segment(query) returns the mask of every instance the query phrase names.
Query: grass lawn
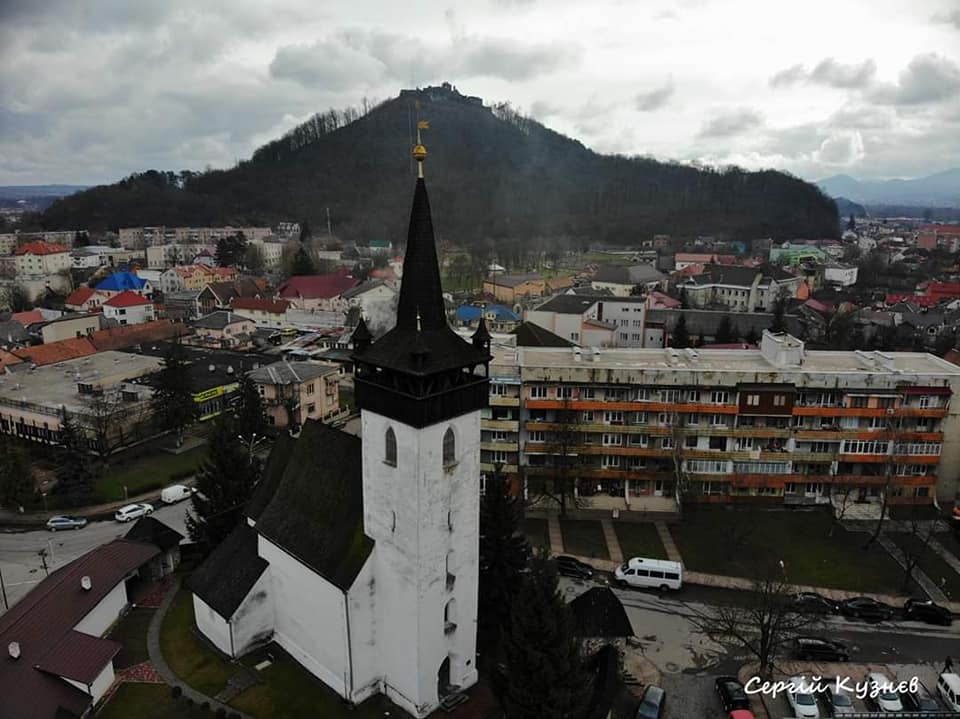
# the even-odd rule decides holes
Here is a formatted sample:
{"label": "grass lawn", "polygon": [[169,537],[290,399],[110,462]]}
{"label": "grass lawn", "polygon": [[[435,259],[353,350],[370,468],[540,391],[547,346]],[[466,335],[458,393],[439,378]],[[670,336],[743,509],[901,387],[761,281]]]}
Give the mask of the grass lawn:
{"label": "grass lawn", "polygon": [[874,544],[868,551],[862,548],[867,538],[865,533],[850,533],[837,526],[832,537],[828,536],[832,521],[828,513],[819,511],[765,511],[757,509],[727,510],[712,508],[697,508],[686,511],[682,522],[671,526],[671,532],[687,568],[694,571],[733,576],[756,577],[767,571],[780,571],[778,563],[783,560],[788,581],[792,583],[863,592],[898,593],[902,582],[902,570],[882,547]]}
{"label": "grass lawn", "polygon": [[335,692],[321,683],[276,645],[271,645],[243,660],[252,667],[269,654],[273,664],[259,673],[263,683],[250,688],[229,702],[231,706],[258,719],[299,719],[303,717],[322,717],[326,719],[336,719],[349,716],[355,719],[382,719],[387,716],[403,719],[409,716],[385,698],[379,695],[371,698],[355,708],[349,709]]}
{"label": "grass lawn", "polygon": [[550,545],[548,530],[548,523],[546,519],[532,519],[528,518],[523,521],[523,530],[532,548],[540,548],[549,549]]}
{"label": "grass lawn", "polygon": [[625,522],[615,522],[614,526],[616,534],[625,558],[640,557],[658,559],[668,559],[667,555],[655,526],[649,523]]}
{"label": "grass lawn", "polygon": [[889,518],[896,520],[929,519],[936,519],[941,517],[941,513],[933,505],[892,505],[888,507],[888,514]]}
{"label": "grass lawn", "polygon": [[901,549],[915,553],[920,557],[916,566],[928,576],[937,586],[941,586],[941,579],[946,579],[946,584],[942,586],[946,595],[953,601],[960,599],[960,575],[930,547],[923,549],[921,539],[908,532],[892,533],[887,534]]}
{"label": "grass lawn", "polygon": [[173,477],[192,472],[204,457],[206,452],[205,447],[201,446],[179,454],[174,454],[160,451],[139,457],[128,462],[119,462],[111,467],[106,475],[98,481],[96,489],[96,501],[104,503],[124,499],[124,485],[128,491],[127,497],[161,488],[170,483]]}
{"label": "grass lawn", "polygon": [[935,536],[936,540],[946,549],[954,555],[960,558],[960,533],[956,532],[946,532],[944,533],[937,533]]}
{"label": "grass lawn", "polygon": [[601,524],[598,520],[560,520],[561,529],[566,553],[592,558],[609,559],[609,555]]}
{"label": "grass lawn", "polygon": [[130,719],[134,717],[138,719],[208,719],[213,715],[208,711],[204,711],[197,705],[188,706],[183,699],[176,701],[171,698],[171,687],[163,684],[123,683],[105,706],[96,713],[97,719]]}
{"label": "grass lawn", "polygon": [[122,644],[122,649],[114,659],[114,665],[116,669],[122,669],[148,660],[147,639],[148,627],[155,610],[144,608],[135,608],[120,620],[111,631],[107,637]]}
{"label": "grass lawn", "polygon": [[226,686],[228,680],[235,672],[234,667],[206,646],[194,632],[194,620],[191,596],[186,590],[180,590],[162,624],[160,635],[161,651],[174,673],[190,686],[207,695],[214,696]]}

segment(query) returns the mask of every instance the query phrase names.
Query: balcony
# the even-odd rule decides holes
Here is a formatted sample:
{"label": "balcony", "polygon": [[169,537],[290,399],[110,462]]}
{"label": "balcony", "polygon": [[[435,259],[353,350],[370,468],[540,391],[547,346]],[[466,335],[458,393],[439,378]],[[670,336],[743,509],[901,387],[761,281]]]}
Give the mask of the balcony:
{"label": "balcony", "polygon": [[518,443],[516,439],[512,440],[492,441],[481,442],[481,450],[497,451],[516,452],[518,451]]}
{"label": "balcony", "polygon": [[[497,470],[493,462],[480,462],[480,471],[488,473],[493,473]],[[504,474],[516,474],[518,471],[518,465],[514,463],[512,464],[503,464],[501,469]]]}
{"label": "balcony", "polygon": [[489,405],[492,406],[519,407],[520,399],[518,396],[514,397],[507,396],[491,395],[489,399]]}
{"label": "balcony", "polygon": [[519,431],[519,421],[515,419],[509,420],[481,419],[481,428],[487,430],[511,431],[515,432]]}

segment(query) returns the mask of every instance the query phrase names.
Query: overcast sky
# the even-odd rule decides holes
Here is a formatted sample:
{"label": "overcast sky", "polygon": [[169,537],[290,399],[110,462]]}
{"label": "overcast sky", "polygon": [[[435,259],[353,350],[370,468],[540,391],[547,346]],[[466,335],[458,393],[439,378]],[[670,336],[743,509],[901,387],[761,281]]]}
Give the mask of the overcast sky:
{"label": "overcast sky", "polygon": [[149,168],[178,170],[229,166],[316,111],[395,96],[401,88],[449,81],[489,103],[503,100],[596,150],[709,163],[785,169],[811,180],[842,172],[859,177],[916,177],[960,166],[960,0],[641,0],[476,0],[444,3],[396,2],[392,0],[0,0],[0,184],[101,183]]}

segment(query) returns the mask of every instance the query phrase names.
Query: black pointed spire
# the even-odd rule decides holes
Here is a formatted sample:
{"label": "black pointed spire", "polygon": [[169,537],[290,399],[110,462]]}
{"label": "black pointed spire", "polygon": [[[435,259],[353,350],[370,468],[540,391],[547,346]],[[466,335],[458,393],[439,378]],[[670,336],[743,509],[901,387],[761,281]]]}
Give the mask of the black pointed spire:
{"label": "black pointed spire", "polygon": [[362,314],[358,323],[351,337],[351,342],[353,346],[354,352],[361,352],[371,345],[373,338],[372,334],[366,324]]}
{"label": "black pointed spire", "polygon": [[429,201],[424,180],[419,177],[415,188],[403,268],[404,279],[401,284],[397,313],[396,328],[414,330],[418,327],[418,311],[423,331],[439,330],[447,325]]}
{"label": "black pointed spire", "polygon": [[475,332],[472,336],[472,342],[475,347],[489,354],[489,352],[491,341],[491,336],[487,328],[485,319],[481,313],[481,315],[478,326]]}

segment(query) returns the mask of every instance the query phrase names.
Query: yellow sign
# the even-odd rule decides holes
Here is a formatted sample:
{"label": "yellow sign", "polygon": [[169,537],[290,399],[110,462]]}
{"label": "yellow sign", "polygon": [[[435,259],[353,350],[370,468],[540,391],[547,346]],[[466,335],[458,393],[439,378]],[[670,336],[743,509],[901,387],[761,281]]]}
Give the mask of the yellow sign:
{"label": "yellow sign", "polygon": [[239,387],[239,383],[234,383],[224,386],[220,386],[208,389],[193,395],[193,399],[195,403],[201,404],[220,396],[236,391]]}

